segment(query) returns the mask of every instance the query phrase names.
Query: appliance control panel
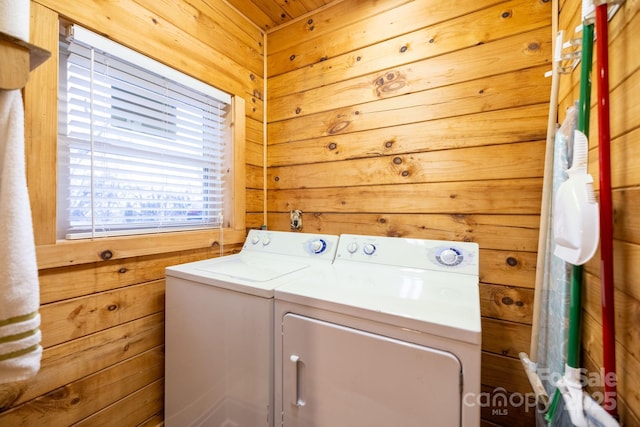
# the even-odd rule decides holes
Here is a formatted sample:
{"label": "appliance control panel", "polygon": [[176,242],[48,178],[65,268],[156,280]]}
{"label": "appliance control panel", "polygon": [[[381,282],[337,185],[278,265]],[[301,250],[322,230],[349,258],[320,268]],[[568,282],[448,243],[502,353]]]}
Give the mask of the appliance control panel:
{"label": "appliance control panel", "polygon": [[342,234],[340,238],[336,256],[336,263],[341,262],[356,261],[384,265],[461,273],[465,274],[478,275],[479,268],[478,264],[479,252],[478,243],[391,237]]}
{"label": "appliance control panel", "polygon": [[250,230],[243,247],[242,252],[247,252],[286,255],[292,256],[320,258],[333,260],[338,244],[339,236],[322,234],[315,234],[296,232],[270,231],[266,230]]}

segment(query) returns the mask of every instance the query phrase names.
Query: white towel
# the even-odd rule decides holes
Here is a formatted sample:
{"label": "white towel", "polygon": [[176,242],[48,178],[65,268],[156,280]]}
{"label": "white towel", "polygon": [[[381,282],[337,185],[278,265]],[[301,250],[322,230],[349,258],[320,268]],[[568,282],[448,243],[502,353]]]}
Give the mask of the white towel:
{"label": "white towel", "polygon": [[26,180],[24,148],[24,117],[22,96],[20,90],[0,91],[0,384],[24,380],[32,377],[39,371],[42,352],[40,330],[38,273],[29,198]]}

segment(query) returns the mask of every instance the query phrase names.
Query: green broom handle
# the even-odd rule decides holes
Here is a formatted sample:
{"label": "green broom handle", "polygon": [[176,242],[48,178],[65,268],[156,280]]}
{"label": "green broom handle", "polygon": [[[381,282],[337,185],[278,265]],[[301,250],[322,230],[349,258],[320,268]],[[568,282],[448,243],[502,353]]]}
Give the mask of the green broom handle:
{"label": "green broom handle", "polygon": [[573,368],[580,368],[580,362],[581,308],[581,293],[583,269],[581,265],[573,265],[571,275],[571,285],[570,300],[569,315],[567,365]]}
{"label": "green broom handle", "polygon": [[[589,131],[589,127],[591,91],[591,74],[593,54],[594,24],[583,25],[581,61],[580,92],[579,107],[577,125],[577,129],[585,134],[588,139]],[[573,368],[580,368],[581,299],[583,267],[575,265],[572,268],[570,299],[568,345],[567,364]]]}
{"label": "green broom handle", "polygon": [[[577,129],[582,132],[588,137],[589,128],[591,90],[591,75],[593,56],[594,24],[583,23],[581,55],[580,92],[578,110]],[[581,305],[582,283],[583,269],[582,265],[573,265],[572,270],[570,288],[570,298],[568,336],[567,365],[573,368],[578,368],[580,364]],[[548,424],[552,425],[561,397],[560,391],[556,388],[550,407],[544,418]]]}

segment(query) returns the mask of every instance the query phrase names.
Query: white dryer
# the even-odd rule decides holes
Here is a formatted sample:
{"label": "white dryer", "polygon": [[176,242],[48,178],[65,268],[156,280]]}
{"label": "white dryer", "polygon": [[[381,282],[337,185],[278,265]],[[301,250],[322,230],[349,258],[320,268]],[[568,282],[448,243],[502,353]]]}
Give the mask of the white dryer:
{"label": "white dryer", "polygon": [[333,261],[339,236],[258,230],[251,230],[240,253],[222,257],[174,266],[166,268],[165,357],[165,424],[169,427],[205,426],[218,427],[272,427],[274,418],[273,375],[273,324],[274,289],[286,280],[296,275],[306,276],[321,265],[328,265]]}
{"label": "white dryer", "polygon": [[475,403],[480,390],[481,329],[478,282],[478,244],[472,243],[351,235],[341,235],[334,263],[317,274],[305,276],[303,280],[293,280],[275,290],[276,345],[275,349],[276,425],[287,427],[370,427],[479,426],[481,413]]}

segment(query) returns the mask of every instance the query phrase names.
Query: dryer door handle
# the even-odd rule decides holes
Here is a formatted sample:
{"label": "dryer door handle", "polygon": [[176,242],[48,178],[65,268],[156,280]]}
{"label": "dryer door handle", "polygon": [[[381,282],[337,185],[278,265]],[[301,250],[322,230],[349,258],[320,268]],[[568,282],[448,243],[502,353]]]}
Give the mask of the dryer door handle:
{"label": "dryer door handle", "polygon": [[305,406],[305,401],[300,397],[301,381],[300,371],[303,366],[303,363],[298,355],[292,355],[288,358],[293,364],[292,386],[293,394],[293,398],[292,405],[299,407]]}

